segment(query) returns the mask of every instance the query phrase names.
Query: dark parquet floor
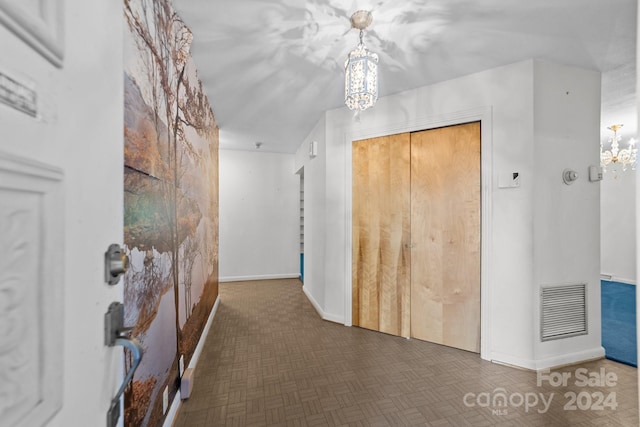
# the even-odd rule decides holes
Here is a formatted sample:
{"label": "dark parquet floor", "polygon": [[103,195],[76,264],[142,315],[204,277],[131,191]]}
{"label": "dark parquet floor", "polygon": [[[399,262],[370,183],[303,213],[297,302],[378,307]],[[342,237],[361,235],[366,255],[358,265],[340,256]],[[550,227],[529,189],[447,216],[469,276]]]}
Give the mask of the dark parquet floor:
{"label": "dark parquet floor", "polygon": [[[228,426],[430,426],[638,426],[637,369],[604,359],[554,370],[540,385],[536,373],[484,361],[476,354],[413,339],[409,340],[355,327],[348,327],[321,320],[303,293],[299,280],[270,280],[266,281],[223,283],[219,286],[221,301],[195,371],[194,388],[190,398],[183,401],[173,427]],[[583,377],[591,378],[591,384],[583,384]]]}

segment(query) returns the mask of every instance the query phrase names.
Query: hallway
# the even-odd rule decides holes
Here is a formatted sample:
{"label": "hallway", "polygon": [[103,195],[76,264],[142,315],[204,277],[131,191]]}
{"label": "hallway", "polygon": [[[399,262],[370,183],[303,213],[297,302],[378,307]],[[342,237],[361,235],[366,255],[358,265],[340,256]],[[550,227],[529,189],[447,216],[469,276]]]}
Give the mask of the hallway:
{"label": "hallway", "polygon": [[[294,426],[495,426],[638,426],[637,369],[607,360],[603,360],[557,369],[566,379],[566,387],[553,382],[560,374],[537,379],[536,373],[485,362],[476,354],[416,340],[408,340],[354,327],[347,327],[321,320],[303,293],[300,281],[290,279],[249,282],[220,283],[220,304],[195,371],[194,389],[190,398],[183,401],[174,423],[174,427],[287,425]],[[587,376],[599,381],[608,378],[608,386],[592,383],[583,386],[582,378]],[[506,405],[499,404],[500,391],[508,396]]]}

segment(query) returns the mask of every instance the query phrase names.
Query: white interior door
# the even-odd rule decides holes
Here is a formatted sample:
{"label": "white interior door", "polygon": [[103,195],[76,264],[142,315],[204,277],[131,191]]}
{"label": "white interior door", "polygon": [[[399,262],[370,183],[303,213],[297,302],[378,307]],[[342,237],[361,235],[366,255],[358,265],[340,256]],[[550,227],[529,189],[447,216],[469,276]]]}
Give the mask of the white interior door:
{"label": "white interior door", "polygon": [[110,401],[119,385],[121,350],[104,347],[103,317],[110,302],[121,299],[121,286],[109,286],[104,281],[104,254],[109,244],[122,242],[122,114],[122,2],[58,0],[0,0],[0,220],[0,422],[0,426],[39,426],[104,425]]}

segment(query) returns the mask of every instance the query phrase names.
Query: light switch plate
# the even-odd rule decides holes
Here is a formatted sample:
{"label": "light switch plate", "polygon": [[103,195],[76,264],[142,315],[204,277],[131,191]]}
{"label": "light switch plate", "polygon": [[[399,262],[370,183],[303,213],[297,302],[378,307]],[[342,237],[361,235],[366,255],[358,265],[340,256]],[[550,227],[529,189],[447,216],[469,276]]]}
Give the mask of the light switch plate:
{"label": "light switch plate", "polygon": [[603,178],[603,173],[601,168],[596,166],[590,166],[589,169],[589,181],[592,182],[597,182],[602,180]]}

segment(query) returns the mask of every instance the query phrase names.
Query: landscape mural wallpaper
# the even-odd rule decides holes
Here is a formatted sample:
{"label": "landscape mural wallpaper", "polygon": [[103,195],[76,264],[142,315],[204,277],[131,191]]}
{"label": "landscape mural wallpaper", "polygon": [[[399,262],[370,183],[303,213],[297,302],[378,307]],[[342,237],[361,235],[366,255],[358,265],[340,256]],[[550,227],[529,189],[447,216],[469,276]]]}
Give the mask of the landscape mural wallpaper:
{"label": "landscape mural wallpaper", "polygon": [[[183,354],[185,368],[189,363],[218,293],[218,128],[189,52],[192,34],[177,14],[168,0],[124,0],[125,36],[124,92],[125,96],[124,138],[124,242],[132,265],[124,278],[125,325],[133,327],[132,336],[140,341],[144,349],[142,362],[125,394],[125,426],[159,426],[164,421],[163,392],[168,386],[169,402],[173,400],[179,385],[179,359]],[[125,353],[126,369],[131,365],[130,355]]]}

